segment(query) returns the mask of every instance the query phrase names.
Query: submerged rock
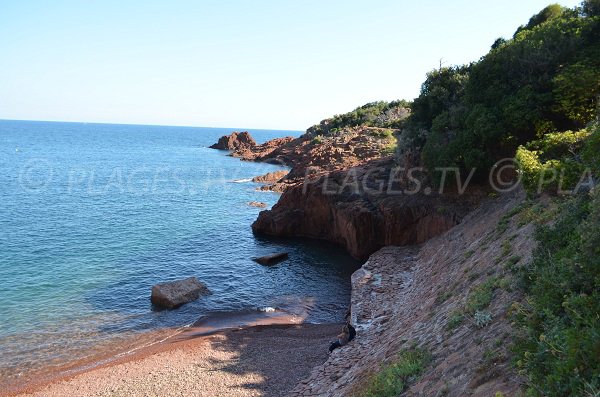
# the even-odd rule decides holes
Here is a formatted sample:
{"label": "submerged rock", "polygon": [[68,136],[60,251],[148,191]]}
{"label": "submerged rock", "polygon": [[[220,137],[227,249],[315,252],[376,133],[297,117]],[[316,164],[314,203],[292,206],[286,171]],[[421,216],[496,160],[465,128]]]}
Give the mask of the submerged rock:
{"label": "submerged rock", "polygon": [[256,258],[252,259],[255,261],[260,264],[265,265],[273,265],[288,258],[288,253],[283,252],[285,253],[277,253],[269,255]]}
{"label": "submerged rock", "polygon": [[252,182],[261,183],[270,183],[277,182],[288,174],[288,171],[284,170],[280,170],[282,171],[277,171],[268,173],[263,175],[252,178]]}
{"label": "submerged rock", "polygon": [[267,204],[263,202],[253,201],[251,201],[247,204],[252,207],[262,208],[266,208],[267,206]]}
{"label": "submerged rock", "polygon": [[162,283],[153,286],[151,296],[151,303],[157,306],[170,309],[178,307],[184,304],[197,299],[202,295],[206,295],[210,294],[209,289],[195,277],[191,277],[186,279]]}

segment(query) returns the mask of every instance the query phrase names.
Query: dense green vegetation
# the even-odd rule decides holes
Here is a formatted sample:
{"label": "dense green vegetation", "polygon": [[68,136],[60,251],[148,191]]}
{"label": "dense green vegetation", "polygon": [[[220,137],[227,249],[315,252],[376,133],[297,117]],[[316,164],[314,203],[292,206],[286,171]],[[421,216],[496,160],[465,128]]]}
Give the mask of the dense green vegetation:
{"label": "dense green vegetation", "polygon": [[[538,245],[531,263],[524,265],[520,282],[527,299],[515,306],[519,337],[515,346],[516,364],[522,375],[529,381],[525,388],[528,396],[600,396],[600,191],[591,189],[600,177],[600,0],[587,0],[573,10],[556,4],[546,7],[517,29],[511,39],[496,39],[487,55],[468,65],[445,67],[431,71],[422,85],[420,95],[411,103],[402,101],[369,103],[345,114],[337,115],[310,128],[307,132],[316,141],[347,128],[364,126],[403,130],[398,138],[398,155],[419,153],[432,181],[437,184],[436,167],[457,167],[467,174],[476,167],[475,179],[486,180],[492,166],[500,159],[515,157],[519,165],[518,173],[525,188],[531,196],[545,192],[558,195],[572,189],[575,194],[556,199],[559,204],[545,212],[540,204],[530,208],[518,208],[499,224],[499,229],[506,229],[511,217],[517,212],[523,212],[523,220],[540,223],[536,235]],[[404,390],[407,380],[421,373],[428,359],[421,351],[407,351],[371,378],[361,396],[397,396]],[[456,329],[469,315],[480,327],[492,320],[485,310],[503,281],[493,278],[472,289],[465,307],[452,313],[447,326],[448,330]],[[522,259],[513,254],[506,264],[513,270]],[[393,130],[371,132],[383,138]]]}
{"label": "dense green vegetation", "polygon": [[553,225],[540,226],[536,236],[539,243],[531,264],[524,268],[522,280],[527,296],[526,303],[518,307],[517,319],[522,331],[522,337],[516,345],[517,366],[529,381],[528,396],[596,396],[600,391],[600,194],[596,193],[570,197],[560,204],[559,217]]}
{"label": "dense green vegetation", "polygon": [[343,129],[360,126],[387,128],[400,128],[405,120],[410,115],[410,103],[402,100],[389,102],[383,101],[369,103],[359,107],[348,113],[333,116],[332,118],[326,119],[308,129],[307,133],[312,136],[321,135],[325,136],[334,134]]}
{"label": "dense green vegetation", "polygon": [[597,116],[600,87],[600,21],[598,0],[589,0],[572,10],[552,4],[531,18],[527,24],[519,28],[511,40],[497,39],[489,53],[476,62],[469,65],[443,68],[430,72],[422,86],[421,93],[412,106],[412,113],[403,132],[401,141],[403,150],[422,150],[423,161],[433,176],[436,167],[459,167],[465,171],[476,166],[479,176],[487,176],[491,166],[500,158],[514,156],[518,147],[547,134],[581,130]]}
{"label": "dense green vegetation", "polygon": [[600,140],[600,124],[593,124],[588,128],[576,132],[568,131],[561,133],[553,133],[545,134],[543,138],[531,142],[518,148],[516,154],[523,185],[530,194],[537,194],[545,192],[558,193],[574,192],[579,193],[589,188],[593,175],[598,175]]}
{"label": "dense green vegetation", "polygon": [[399,353],[397,359],[393,362],[384,367],[377,373],[371,377],[363,389],[358,395],[362,397],[395,397],[401,394],[410,380],[413,380],[422,373],[430,357],[428,353],[420,349],[411,349]]}
{"label": "dense green vegetation", "polygon": [[[473,168],[477,169],[476,177],[486,178],[495,161],[516,156],[522,183],[531,195],[546,192],[554,194],[572,190],[577,194],[557,199],[561,204],[550,211],[548,216],[538,215],[535,219],[556,220],[555,224],[540,225],[536,235],[539,244],[532,262],[525,266],[521,284],[526,294],[526,301],[518,307],[519,342],[515,345],[517,367],[528,380],[526,391],[529,396],[600,396],[600,193],[590,189],[600,176],[600,124],[598,119],[600,88],[600,0],[587,0],[574,10],[552,4],[535,15],[508,40],[498,39],[485,57],[469,65],[440,68],[429,73],[399,139],[400,151],[419,151],[432,179],[436,183],[435,167],[458,167],[466,173]],[[491,285],[483,284],[469,296],[470,312],[483,309],[492,297]],[[464,313],[456,312],[447,326],[451,330],[463,321]]]}

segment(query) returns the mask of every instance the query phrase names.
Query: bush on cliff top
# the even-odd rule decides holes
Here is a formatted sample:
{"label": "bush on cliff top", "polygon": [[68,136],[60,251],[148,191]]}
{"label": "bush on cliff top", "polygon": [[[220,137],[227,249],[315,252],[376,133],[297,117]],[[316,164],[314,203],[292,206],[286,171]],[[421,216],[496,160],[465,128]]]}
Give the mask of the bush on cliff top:
{"label": "bush on cliff top", "polygon": [[321,121],[320,123],[311,127],[307,130],[307,134],[311,136],[320,135],[326,136],[345,128],[364,126],[369,127],[392,128],[400,128],[410,113],[410,103],[403,100],[389,102],[383,101],[369,103],[359,107],[350,112],[332,117]]}
{"label": "bush on cliff top", "polygon": [[600,163],[598,158],[600,137],[600,124],[592,124],[589,128],[574,132],[554,133],[546,134],[542,139],[533,141],[517,149],[516,158],[523,185],[530,195],[543,192],[558,193],[576,190],[582,190],[583,185],[590,182],[589,178],[593,175],[598,175]]}
{"label": "bush on cliff top", "polygon": [[479,176],[486,177],[491,166],[500,158],[513,156],[518,147],[546,134],[580,129],[597,117],[600,91],[600,17],[597,12],[597,0],[588,0],[581,6],[570,10],[553,4],[532,17],[528,24],[518,29],[513,38],[497,40],[488,54],[471,65],[441,68],[430,72],[422,86],[420,96],[415,100],[401,140],[421,149],[424,163],[435,178],[435,167],[458,167],[467,173],[476,167]]}

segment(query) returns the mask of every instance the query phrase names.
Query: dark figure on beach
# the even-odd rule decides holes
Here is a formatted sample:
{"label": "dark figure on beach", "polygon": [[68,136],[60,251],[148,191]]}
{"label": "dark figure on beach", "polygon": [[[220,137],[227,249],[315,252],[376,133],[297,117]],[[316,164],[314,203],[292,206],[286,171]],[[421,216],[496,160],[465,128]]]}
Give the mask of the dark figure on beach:
{"label": "dark figure on beach", "polygon": [[352,325],[348,323],[342,329],[342,333],[337,336],[338,339],[330,344],[329,349],[330,353],[337,348],[345,345],[354,339],[356,335],[356,330]]}

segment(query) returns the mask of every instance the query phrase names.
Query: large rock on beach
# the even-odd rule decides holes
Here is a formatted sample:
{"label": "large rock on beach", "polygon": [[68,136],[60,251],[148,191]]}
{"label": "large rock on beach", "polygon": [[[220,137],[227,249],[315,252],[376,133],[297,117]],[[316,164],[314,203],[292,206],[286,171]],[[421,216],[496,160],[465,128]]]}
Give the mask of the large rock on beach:
{"label": "large rock on beach", "polygon": [[191,277],[186,279],[169,282],[160,283],[152,287],[151,300],[152,304],[162,308],[172,309],[197,299],[202,295],[206,295],[210,294],[209,289],[195,277]]}

